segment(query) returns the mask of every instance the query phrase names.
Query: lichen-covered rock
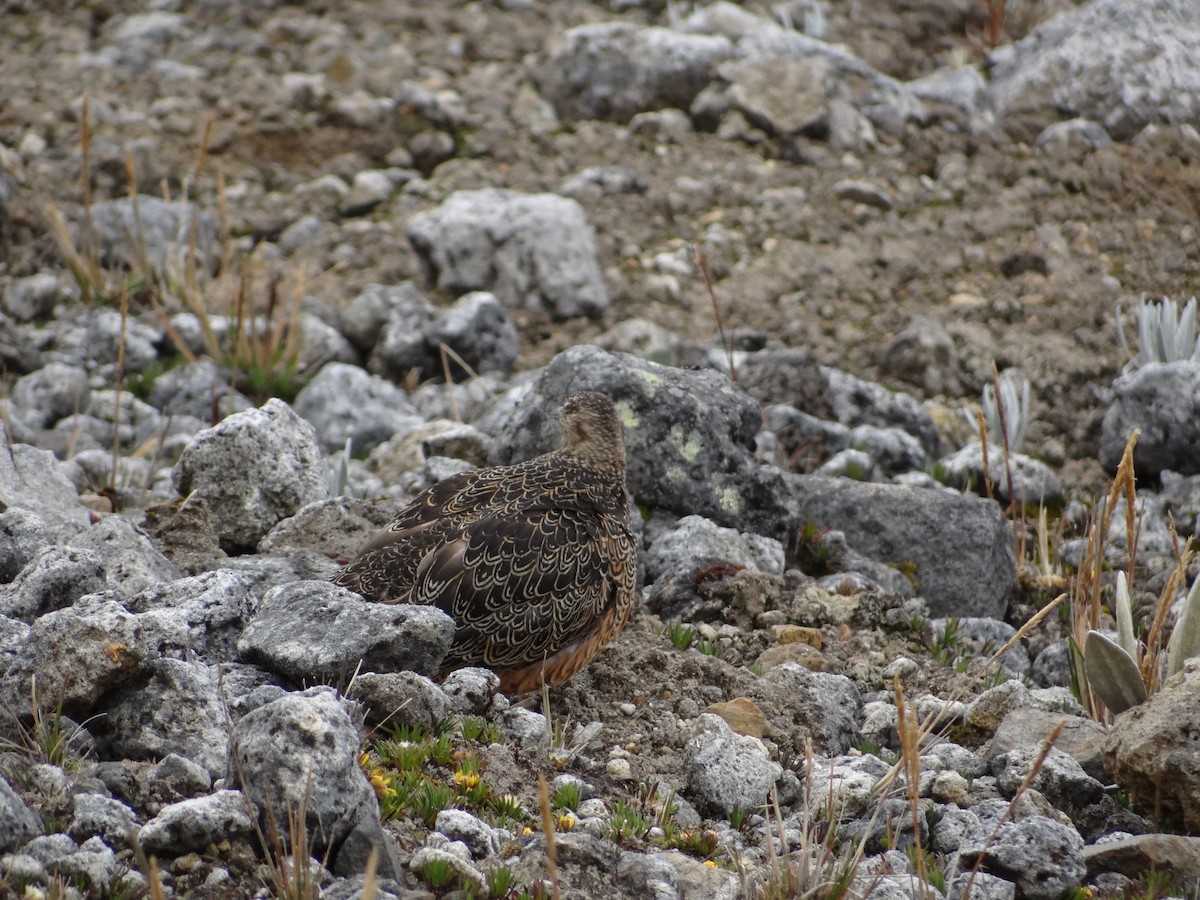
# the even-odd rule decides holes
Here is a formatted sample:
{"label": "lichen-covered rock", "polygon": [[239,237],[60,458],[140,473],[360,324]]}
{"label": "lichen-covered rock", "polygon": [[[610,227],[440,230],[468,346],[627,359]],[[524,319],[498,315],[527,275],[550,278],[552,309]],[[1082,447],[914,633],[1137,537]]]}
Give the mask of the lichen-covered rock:
{"label": "lichen-covered rock", "polygon": [[172,475],[179,496],[204,499],[208,505],[223,546],[252,549],[271,527],[307,504],[327,496],[324,463],[313,426],[299,417],[285,402],[272,398],[263,407],[235,414],[197,436],[184,451]]}

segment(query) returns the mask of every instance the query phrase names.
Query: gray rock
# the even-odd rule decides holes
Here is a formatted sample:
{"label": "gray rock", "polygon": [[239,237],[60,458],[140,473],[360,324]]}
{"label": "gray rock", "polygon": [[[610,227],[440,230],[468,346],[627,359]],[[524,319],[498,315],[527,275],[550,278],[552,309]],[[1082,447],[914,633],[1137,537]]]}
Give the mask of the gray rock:
{"label": "gray rock", "polygon": [[[21,652],[28,642],[31,630],[30,626],[19,620],[0,615],[0,672],[8,672],[11,666],[15,672],[13,665]],[[21,686],[15,677],[9,686],[9,696],[15,697],[19,695]],[[0,687],[5,683],[0,679]],[[28,683],[23,686],[28,690]]]}
{"label": "gray rock", "polygon": [[1083,118],[1075,118],[1049,125],[1039,134],[1034,143],[1034,148],[1048,154],[1058,157],[1070,159],[1077,159],[1097,150],[1112,145],[1112,138],[1104,127],[1097,122]]}
{"label": "gray rock", "polygon": [[232,739],[239,777],[246,793],[258,809],[261,827],[266,834],[270,823],[263,819],[266,810],[273,810],[277,830],[287,847],[288,813],[304,810],[305,826],[314,843],[315,853],[332,872],[346,876],[362,873],[373,848],[378,852],[378,872],[385,877],[396,877],[400,868],[392,839],[381,828],[378,803],[372,787],[357,763],[362,734],[331,689],[314,689],[301,694],[290,694],[246,714],[235,726]]}
{"label": "gray rock", "polygon": [[235,656],[237,640],[260,601],[253,591],[251,576],[243,573],[220,569],[192,577],[180,578],[169,583],[149,587],[130,598],[127,605],[130,610],[139,614],[139,620],[146,624],[157,623],[162,633],[185,637],[184,645],[176,648],[180,655],[189,656],[194,654],[202,659],[227,660]]}
{"label": "gray rock", "polygon": [[929,461],[928,454],[918,438],[900,428],[860,425],[851,429],[848,438],[850,446],[865,452],[873,463],[886,475],[895,475],[925,469]]}
{"label": "gray rock", "polygon": [[[865,117],[872,124],[899,135],[910,120],[922,121],[926,116],[923,105],[908,86],[881,73],[842,46],[822,41],[796,31],[773,25],[749,30],[737,43],[738,55],[744,58],[783,67],[805,61],[828,72],[826,86],[831,115],[827,121],[826,130],[835,146],[856,146],[862,142],[848,141],[850,128],[840,133],[834,110],[840,105]],[[820,93],[808,91],[808,98],[821,97]]]}
{"label": "gray rock", "polygon": [[85,366],[93,378],[99,378],[110,384],[114,381],[119,357],[122,362],[125,374],[142,371],[159,358],[158,344],[163,335],[159,329],[131,316],[123,322],[118,310],[107,306],[85,308],[80,314],[53,320],[46,327],[56,333],[53,348],[47,351],[47,358],[74,366]]}
{"label": "gray rock", "polygon": [[213,780],[210,772],[198,763],[171,751],[161,758],[149,772],[147,778],[150,789],[154,794],[167,800],[177,800],[208,793],[211,789]]}
{"label": "gray rock", "polygon": [[917,98],[928,104],[958,109],[973,123],[986,114],[988,83],[977,66],[968,64],[940,68],[907,83],[908,87]]}
{"label": "gray rock", "polygon": [[388,200],[395,188],[395,184],[385,171],[377,170],[364,170],[355,173],[350,191],[340,205],[340,213],[345,216],[360,216]]}
{"label": "gray rock", "polygon": [[631,891],[633,895],[651,900],[678,900],[679,895],[677,888],[679,873],[671,863],[659,856],[627,851],[622,854],[618,866],[618,876],[622,885]]}
{"label": "gray rock", "polygon": [[1020,820],[1004,822],[997,831],[989,821],[984,828],[976,829],[964,839],[947,871],[947,880],[952,881],[962,872],[971,870],[978,858],[982,855],[982,870],[1014,882],[1018,896],[1032,900],[1056,900],[1080,885],[1087,871],[1083,861],[1084,841],[1074,829],[1041,815],[1031,815]]}
{"label": "gray rock", "polygon": [[809,476],[789,482],[798,513],[820,529],[839,529],[854,549],[876,560],[910,567],[919,592],[935,615],[1000,617],[1004,613],[1016,582],[1011,530],[998,504],[981,498],[938,491]]}
{"label": "gray rock", "polygon": [[138,271],[144,250],[145,258],[155,272],[186,271],[189,256],[194,246],[196,264],[203,266],[217,263],[217,226],[212,216],[197,209],[191,202],[181,199],[168,202],[150,195],[140,195],[136,208],[130,198],[94,203],[91,208],[91,220],[102,261],[113,267],[127,267]]}
{"label": "gray rock", "polygon": [[991,99],[1007,130],[1030,142],[1044,125],[1061,118],[1064,111],[1100,122],[1117,140],[1128,140],[1149,123],[1195,122],[1200,115],[1200,67],[1193,51],[1200,39],[1200,8],[1187,0],[1152,0],[1133,4],[1125,0],[1095,0],[1050,18],[1022,40],[992,54]]}
{"label": "gray rock", "polygon": [[897,428],[917,438],[927,453],[933,456],[939,452],[940,438],[931,416],[915,398],[903,392],[889,390],[881,385],[865,381],[838,370],[822,366],[819,371],[825,377],[828,388],[828,398],[835,420],[849,426],[872,425],[887,428]]}
{"label": "gray rock", "polygon": [[335,453],[341,451],[347,440],[351,440],[351,453],[361,457],[398,432],[410,430],[423,421],[402,390],[380,377],[369,374],[357,366],[340,363],[329,363],[296,396],[294,411],[314,426],[320,444],[325,451]]}
{"label": "gray rock", "polygon": [[0,852],[11,852],[42,833],[43,827],[40,819],[24,802],[4,777],[0,777]]}
{"label": "gray rock", "polygon": [[181,578],[182,572],[161,553],[153,542],[138,528],[128,520],[119,516],[109,516],[71,539],[69,546],[97,554],[103,559],[106,576],[109,584],[120,586],[123,593],[135,593]]}
{"label": "gray rock", "polygon": [[1061,686],[1065,687],[1071,685],[1071,668],[1069,642],[1064,638],[1045,647],[1033,661],[1030,676],[1032,683],[1042,687]]}
{"label": "gray rock", "polygon": [[1200,474],[1200,361],[1185,360],[1167,363],[1148,363],[1116,379],[1113,385],[1114,399],[1102,422],[1100,461],[1109,472],[1115,472],[1130,434],[1135,427],[1142,431],[1134,450],[1134,464],[1139,476],[1154,478],[1166,469],[1184,475]]}
{"label": "gray rock", "polygon": [[7,689],[16,691],[16,697],[28,696],[29,676],[36,672],[40,696],[60,699],[66,708],[90,709],[105,692],[117,687],[134,676],[145,661],[157,654],[153,639],[143,631],[137,618],[103,592],[83,598],[72,607],[43,614],[32,625],[29,644],[20,651],[3,680]]}
{"label": "gray rock", "polygon": [[726,722],[718,716],[705,713],[698,718],[698,732],[684,747],[684,768],[688,781],[688,794],[699,807],[712,810],[726,817],[737,807],[747,811],[764,805],[771,788],[782,774],[782,767],[770,759],[764,746],[758,739],[734,733]]}
{"label": "gray rock", "polygon": [[[187,416],[203,422],[210,423],[231,414],[253,408],[253,402],[230,386],[231,372],[210,359],[202,359],[167,371],[155,379],[149,398],[150,404],[168,416]],[[183,327],[182,317],[175,317],[172,321],[177,330]]]}
{"label": "gray rock", "polygon": [[639,503],[684,515],[697,514],[723,525],[779,539],[786,533],[790,517],[783,477],[777,470],[760,465],[753,457],[753,442],[762,421],[756,403],[723,375],[710,370],[689,371],[654,365],[623,354],[611,354],[583,344],[558,355],[540,374],[499,435],[492,462],[506,464],[553,449],[558,439],[557,412],[571,391],[598,390],[613,399],[625,425],[629,489]]}
{"label": "gray rock", "polygon": [[1193,659],[1148,700],[1116,717],[1106,740],[1104,750],[1107,767],[1116,782],[1128,791],[1133,807],[1178,818],[1188,830],[1200,829],[1200,759],[1195,752],[1196,721],[1200,721],[1200,660]]}
{"label": "gray rock", "polygon": [[44,522],[47,534],[57,541],[65,541],[90,524],[89,511],[83,506],[73,485],[61,472],[53,453],[20,443],[6,445],[0,444],[0,506],[7,510],[16,507],[36,511]]}
{"label": "gray rock", "polygon": [[405,359],[417,359],[408,366],[420,365],[420,356],[423,345],[421,337],[423,330],[435,317],[437,310],[412,282],[406,281],[396,285],[367,284],[361,292],[338,310],[338,325],[343,334],[364,354],[369,354],[389,331],[395,346],[388,352],[397,358],[399,366],[403,366]]}
{"label": "gray rock", "polygon": [[763,407],[764,426],[778,438],[780,448],[784,457],[780,463],[797,472],[810,472],[829,458],[848,447],[850,430],[847,426],[811,415],[784,404],[773,403]]}
{"label": "gray rock", "polygon": [[532,710],[521,707],[513,707],[506,710],[503,717],[503,729],[508,736],[525,749],[542,749],[549,745],[549,729],[545,716]]}
{"label": "gray rock", "polygon": [[[1181,535],[1200,536],[1200,475],[1182,476],[1170,471],[1162,471],[1161,476],[1161,490],[1159,497],[1164,514],[1169,513],[1173,517],[1177,531]],[[0,524],[5,520],[0,515]]]}
{"label": "gray rock", "polygon": [[371,368],[397,381],[406,379],[415,369],[423,379],[442,379],[448,370],[452,378],[484,373],[510,373],[518,352],[518,334],[506,309],[494,294],[484,291],[474,291],[461,297],[447,309],[440,313],[420,295],[410,296],[392,307],[370,361]]}
{"label": "gray rock", "polygon": [[253,840],[254,834],[255,805],[244,793],[234,790],[222,790],[206,796],[185,800],[166,806],[139,830],[138,838],[147,853],[152,853],[176,856],[192,852],[203,852],[209,845],[226,840]]}
{"label": "gray rock", "polygon": [[457,713],[477,716],[486,712],[491,707],[493,698],[499,690],[499,678],[492,670],[476,667],[465,667],[450,673],[442,683],[441,688],[448,700],[452,710]]}
{"label": "gray rock", "polygon": [[90,402],[90,391],[87,374],[81,367],[52,361],[44,367],[17,380],[12,390],[12,402],[19,417],[32,428],[48,428],[64,417],[87,409]]}
{"label": "gray rock", "polygon": [[[1006,456],[1003,447],[989,442],[987,474],[991,477],[990,483],[994,494],[1005,500],[1015,497],[1018,503],[1033,505],[1059,505],[1064,499],[1063,485],[1057,475],[1045,464],[1024,454],[1010,451]],[[942,459],[940,463],[945,473],[946,483],[984,493],[988,482],[985,474],[982,445],[978,441],[974,441],[953,454]],[[1010,490],[1009,479],[1010,472],[1013,486]]]}
{"label": "gray rock", "polygon": [[473,858],[478,860],[499,854],[501,850],[501,832],[466,811],[455,809],[445,809],[437,814],[434,826],[435,830],[453,841],[462,841],[469,849]]}
{"label": "gray rock", "polygon": [[117,872],[118,863],[115,853],[98,837],[93,837],[82,844],[76,852],[62,856],[47,863],[46,867],[48,872],[70,882],[81,885],[83,889],[93,896],[101,896],[108,893]]}
{"label": "gray rock", "polygon": [[560,319],[601,314],[608,306],[607,290],[597,260],[594,235],[581,206],[576,201],[550,194],[527,195],[503,189],[455,192],[438,208],[412,216],[407,222],[408,237],[423,262],[429,282],[456,295],[473,291],[492,291],[508,309],[545,310]]}
{"label": "gray rock", "polygon": [[31,322],[35,320],[50,318],[56,305],[72,298],[77,292],[70,289],[67,284],[51,273],[44,272],[15,279],[2,296],[3,310],[19,322]]}
{"label": "gray rock", "polygon": [[158,759],[174,751],[201,765],[215,778],[226,772],[229,722],[220,686],[219,667],[203,663],[171,659],[158,659],[148,663],[148,678],[140,678],[120,690],[103,704],[107,714],[93,725],[97,740],[106,747],[110,756],[135,759]]}
{"label": "gray rock", "polygon": [[[958,374],[958,360],[953,342],[941,321],[931,316],[913,316],[888,344],[883,352],[882,369],[886,373],[923,388],[927,394],[953,396],[963,391]],[[969,66],[962,68],[976,71]]]}
{"label": "gray rock", "polygon": [[[1056,727],[1061,726],[1055,748],[1067,754],[1076,761],[1085,773],[1093,779],[1107,783],[1111,781],[1111,777],[1104,768],[1103,749],[1107,732],[1104,727],[1089,717],[1077,714],[1067,714],[1061,705],[1058,709],[1047,709],[1034,705],[1018,706],[1006,713],[996,728],[987,748],[989,754],[995,755],[1041,745]],[[1043,789],[1041,793],[1054,793]]]}
{"label": "gray rock", "polygon": [[646,574],[648,580],[656,579],[676,568],[708,564],[714,561],[722,561],[756,570],[782,575],[784,570],[784,549],[778,541],[753,534],[742,534],[732,528],[723,528],[700,516],[686,516],[665,531],[657,535],[645,555]]}
{"label": "gray rock", "polygon": [[788,710],[788,715],[807,723],[815,752],[832,755],[843,754],[860,743],[859,717],[863,699],[853,683],[843,675],[811,671],[795,663],[788,662],[770,668],[750,686],[750,698],[778,698],[777,707]]}
{"label": "gray rock", "polygon": [[30,623],[45,613],[69,607],[82,596],[104,590],[107,586],[103,557],[92,550],[49,546],[39,550],[11,583],[0,587],[0,615]]}
{"label": "gray rock", "polygon": [[109,846],[115,849],[123,849],[128,846],[128,836],[140,823],[134,811],[121,801],[97,793],[79,793],[72,797],[72,819],[67,829],[71,837],[80,842],[97,835]]}
{"label": "gray rock", "polygon": [[377,723],[414,726],[427,733],[434,732],[439,723],[446,719],[450,711],[450,703],[440,687],[430,679],[412,672],[396,672],[382,673],[364,672],[356,675],[348,690],[348,697],[366,706],[368,720]]}
{"label": "gray rock", "polygon": [[[1036,775],[1029,786],[1043,794],[1049,801],[1059,808],[1069,803],[1077,808],[1097,802],[1104,796],[1104,784],[1086,774],[1074,757],[1053,746],[1041,762]],[[1008,751],[997,756],[991,764],[998,788],[1010,797],[1021,790],[1035,763],[1041,758],[1041,748],[1035,744]]]}
{"label": "gray rock", "polygon": [[263,407],[232,415],[214,427],[199,434],[186,448],[173,472],[174,485],[181,496],[202,498],[207,502],[222,544],[236,548],[252,548],[278,521],[295,513],[304,505],[324,498],[327,493],[323,460],[312,425],[300,418],[285,402],[271,398]]}
{"label": "gray rock", "polygon": [[45,521],[39,514],[20,507],[13,507],[0,512],[0,583],[8,584],[24,569],[39,551],[53,542]]}
{"label": "gray rock", "polygon": [[453,640],[455,625],[451,618],[435,607],[368,603],[355,593],[325,582],[308,581],[285,585],[269,590],[239,642],[239,651],[245,660],[260,663],[300,683],[321,676],[349,677],[361,663],[362,672],[382,672],[410,671],[435,676]]}
{"label": "gray rock", "polygon": [[[463,374],[494,373],[505,375],[511,373],[518,354],[518,333],[506,309],[496,295],[485,291],[475,291],[461,297],[435,321],[425,337],[431,351],[438,351],[442,343],[455,353],[471,369]],[[459,374],[463,368],[452,356],[448,363],[451,373]]]}
{"label": "gray rock", "polygon": [[1016,885],[1011,881],[982,871],[974,872],[966,871],[958,874],[947,886],[947,900],[967,900],[972,897],[976,900],[1016,900]]}
{"label": "gray rock", "polygon": [[641,28],[631,24],[614,22],[583,25],[567,30],[560,48],[551,56],[540,74],[541,93],[552,103],[563,120],[596,119],[625,122],[638,113],[670,107],[687,108],[712,77],[716,64],[733,56],[733,44],[726,38],[682,33],[659,27]]}

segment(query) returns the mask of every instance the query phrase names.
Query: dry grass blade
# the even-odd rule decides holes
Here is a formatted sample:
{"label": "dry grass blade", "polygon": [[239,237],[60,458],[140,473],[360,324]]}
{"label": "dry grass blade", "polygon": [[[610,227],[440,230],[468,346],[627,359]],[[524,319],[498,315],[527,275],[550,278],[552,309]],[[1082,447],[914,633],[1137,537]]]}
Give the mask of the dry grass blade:
{"label": "dry grass blade", "polygon": [[736,367],[734,362],[732,345],[726,335],[721,309],[717,299],[713,282],[706,261],[700,248],[692,244],[692,252],[695,263],[704,280],[708,292],[720,338],[726,354],[730,377],[734,382],[738,380]]}

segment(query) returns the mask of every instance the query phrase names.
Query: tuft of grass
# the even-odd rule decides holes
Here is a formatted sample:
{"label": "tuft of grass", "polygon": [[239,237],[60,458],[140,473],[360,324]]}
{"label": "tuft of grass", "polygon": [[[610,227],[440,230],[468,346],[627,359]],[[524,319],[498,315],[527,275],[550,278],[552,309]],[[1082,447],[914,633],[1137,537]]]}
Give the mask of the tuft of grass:
{"label": "tuft of grass", "polygon": [[[180,334],[170,317],[183,311],[196,316],[205,355],[232,369],[237,388],[260,401],[275,395],[291,402],[307,375],[299,369],[304,335],[300,324],[300,303],[310,284],[302,266],[282,270],[268,263],[257,249],[243,252],[230,232],[223,177],[218,170],[215,188],[220,215],[219,247],[213,267],[202,257],[198,247],[199,215],[194,212],[186,243],[164,260],[151,260],[142,223],[137,174],[130,155],[126,155],[126,173],[134,223],[124,238],[130,269],[114,271],[103,266],[92,211],[89,104],[85,95],[80,122],[84,224],[77,238],[60,209],[47,201],[42,213],[59,256],[78,284],[84,304],[132,303],[156,316],[178,353],[187,361],[195,361],[197,353]],[[196,203],[193,187],[206,183],[205,172],[214,120],[210,115],[204,126],[192,173],[185,180],[181,200]]]}
{"label": "tuft of grass", "polygon": [[705,640],[700,642],[696,645],[696,649],[702,654],[719,658],[721,657],[721,649],[718,644],[714,641]]}
{"label": "tuft of grass", "polygon": [[685,651],[691,647],[693,643],[695,635],[694,629],[682,623],[674,623],[664,628],[664,633],[672,646],[681,651]]}
{"label": "tuft of grass", "polygon": [[68,769],[76,768],[81,758],[80,743],[84,735],[83,727],[74,725],[63,715],[61,698],[52,709],[47,709],[39,696],[37,678],[34,674],[30,679],[30,710],[28,718],[6,707],[2,710],[11,727],[8,732],[14,737],[0,736],[0,750],[18,753],[33,761]]}
{"label": "tuft of grass", "polygon": [[634,803],[629,800],[623,798],[615,802],[610,819],[609,835],[617,844],[622,844],[634,839],[641,840],[653,825],[652,819],[648,816]]}
{"label": "tuft of grass", "polygon": [[565,782],[558,787],[555,792],[553,800],[555,808],[573,811],[577,810],[582,798],[578,784],[573,782]]}

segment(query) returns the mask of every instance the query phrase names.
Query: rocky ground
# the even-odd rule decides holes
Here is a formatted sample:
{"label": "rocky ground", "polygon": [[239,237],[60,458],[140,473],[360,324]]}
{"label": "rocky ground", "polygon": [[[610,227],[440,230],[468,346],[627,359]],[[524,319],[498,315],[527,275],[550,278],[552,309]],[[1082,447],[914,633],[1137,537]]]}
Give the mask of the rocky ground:
{"label": "rocky ground", "polygon": [[[597,897],[878,896],[1194,896],[1200,883],[1195,664],[1114,720],[1070,693],[1066,604],[1030,630],[996,667],[982,665],[1035,611],[1082,579],[1094,510],[1136,425],[1139,536],[1132,590],[1139,634],[1165,643],[1183,603],[1153,628],[1155,603],[1186,595],[1197,565],[1178,561],[1167,517],[1184,540],[1200,518],[1200,358],[1183,338],[1176,359],[1139,343],[1138,298],[1188,300],[1199,282],[1200,14],[1184,0],[1009,3],[1001,21],[975,0],[673,4],[653,2],[198,3],[7,4],[0,30],[0,341],[7,451],[0,463],[0,735],[0,892],[33,896],[253,896],[546,896]],[[326,582],[344,558],[414,492],[465,466],[509,462],[553,447],[555,410],[576,388],[609,392],[626,422],[646,585],[635,621],[587,671],[543,697],[504,698],[483,669],[433,682],[453,625],[434,610],[371,606]],[[963,408],[977,403],[995,368],[1030,391],[1022,443],[983,454]],[[1105,557],[1112,572],[1130,565],[1120,512]],[[1116,586],[1109,570],[1096,579],[1107,629]],[[1045,554],[1035,538],[1038,500],[1049,511]],[[940,743],[905,725],[933,713]],[[1065,717],[1055,750],[1040,756],[1043,738]]]}

